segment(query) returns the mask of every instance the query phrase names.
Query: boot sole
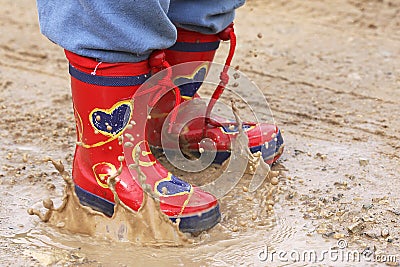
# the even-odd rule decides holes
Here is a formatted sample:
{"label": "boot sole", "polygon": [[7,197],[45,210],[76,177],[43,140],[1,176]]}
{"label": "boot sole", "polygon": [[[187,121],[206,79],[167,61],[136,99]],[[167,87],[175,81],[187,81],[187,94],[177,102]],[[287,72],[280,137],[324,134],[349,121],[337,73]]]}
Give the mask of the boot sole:
{"label": "boot sole", "polygon": [[[209,209],[200,213],[190,216],[186,216],[168,217],[172,222],[176,222],[179,217],[180,220],[179,227],[180,231],[184,232],[193,233],[199,233],[207,230],[215,226],[221,220],[221,216],[218,203],[216,206]],[[75,191],[82,205],[88,206],[97,211],[101,212],[107,216],[110,217],[114,214],[114,203],[107,200],[87,191],[83,189],[77,185],[75,185]]]}

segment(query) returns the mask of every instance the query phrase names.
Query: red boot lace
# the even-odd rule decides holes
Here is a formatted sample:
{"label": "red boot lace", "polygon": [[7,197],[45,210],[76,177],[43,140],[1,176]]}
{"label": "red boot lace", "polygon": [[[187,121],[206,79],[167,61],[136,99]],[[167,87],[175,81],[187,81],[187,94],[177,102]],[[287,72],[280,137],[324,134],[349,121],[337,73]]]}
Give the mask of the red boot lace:
{"label": "red boot lace", "polygon": [[181,104],[181,96],[179,88],[172,82],[172,69],[169,63],[165,59],[165,53],[162,51],[156,51],[151,54],[149,60],[149,64],[152,68],[153,74],[161,70],[165,70],[166,72],[165,76],[158,81],[156,85],[152,87],[147,90],[137,93],[137,97],[144,94],[154,93],[153,94],[152,98],[149,103],[149,107],[154,107],[160,98],[167,92],[172,89],[174,90],[175,94],[175,102],[173,110],[171,112],[171,118],[168,130],[169,133],[171,133],[173,125],[176,121],[178,110],[179,109],[175,108]]}
{"label": "red boot lace", "polygon": [[[223,93],[225,88],[229,81],[229,77],[228,73],[234,54],[236,47],[236,36],[234,32],[234,25],[232,22],[226,29],[218,34],[221,40],[225,41],[230,40],[230,47],[228,55],[223,70],[220,75],[220,81],[213,94],[207,107],[205,117],[205,125],[211,124],[210,125],[220,126],[221,125],[210,118],[211,112],[215,104]],[[206,126],[204,129],[204,135],[207,128]]]}
{"label": "red boot lace", "polygon": [[[172,82],[172,70],[170,64],[165,59],[165,53],[162,51],[156,51],[150,56],[149,63],[152,68],[153,72],[157,72],[161,70],[166,70],[166,75],[154,86],[148,90],[145,91],[138,94],[139,95],[155,92],[149,104],[150,108],[154,106],[162,95],[173,88],[175,95],[175,100],[174,109],[172,110],[170,124],[167,132],[171,133],[173,125],[176,121],[178,110],[176,107],[181,104],[181,96],[179,88]],[[220,81],[213,94],[206,110],[205,119],[205,124],[219,125],[210,118],[211,112],[215,104],[223,93],[225,88],[229,81],[229,77],[228,73],[234,54],[236,47],[236,36],[234,32],[234,25],[232,22],[228,27],[218,34],[219,38],[224,41],[230,41],[230,49],[223,70],[220,74]]]}

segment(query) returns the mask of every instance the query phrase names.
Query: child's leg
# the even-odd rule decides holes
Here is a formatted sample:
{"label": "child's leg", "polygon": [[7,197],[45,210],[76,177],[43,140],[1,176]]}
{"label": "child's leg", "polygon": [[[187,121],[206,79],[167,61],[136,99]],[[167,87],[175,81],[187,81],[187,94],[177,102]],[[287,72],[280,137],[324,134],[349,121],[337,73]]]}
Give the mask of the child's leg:
{"label": "child's leg", "polygon": [[[173,68],[174,82],[180,87],[182,101],[189,100],[194,97],[198,97],[197,92],[209,69],[209,65],[213,60],[215,52],[219,45],[220,39],[225,40],[232,38],[232,43],[236,43],[232,25],[228,27],[232,22],[234,18],[235,9],[244,4],[244,0],[223,0],[219,1],[211,0],[171,0],[171,4],[168,14],[171,20],[178,28],[177,42],[173,46],[166,50],[166,59],[172,65],[191,62],[183,67]],[[181,140],[189,150],[198,151],[201,139],[208,137],[215,140],[218,153],[214,163],[221,163],[229,157],[229,151],[232,140],[238,132],[237,128],[234,130],[226,129],[220,125],[211,125],[203,118],[197,118],[185,126],[185,133],[180,134]],[[281,133],[276,125],[264,123],[251,123],[244,125],[245,131],[249,138],[249,148],[253,153],[261,152],[264,160],[268,163],[273,163],[279,158],[283,151],[283,139]],[[161,133],[157,126],[162,124],[163,117],[155,116],[152,125],[157,133]],[[164,114],[168,113],[168,108],[164,105],[165,101],[156,107],[154,113]],[[153,135],[152,144],[161,148],[159,135]],[[210,119],[227,124],[233,123],[221,118],[214,117]],[[172,93],[163,99],[174,99]],[[193,82],[188,82],[191,78]]]}
{"label": "child's leg", "polygon": [[116,190],[121,201],[134,210],[139,210],[143,199],[143,191],[138,181],[138,172],[127,167],[134,162],[147,177],[146,182],[155,195],[159,197],[161,210],[174,221],[179,217],[181,230],[187,232],[199,232],[209,229],[219,222],[220,216],[218,201],[214,196],[179,179],[162,166],[155,158],[149,148],[145,133],[148,108],[158,93],[168,89],[166,85],[160,84],[143,91],[141,86],[151,74],[151,68],[158,69],[169,65],[163,61],[162,53],[156,53],[148,59],[153,50],[167,48],[174,44],[176,39],[176,29],[167,16],[169,1],[156,0],[142,1],[69,0],[64,3],[59,0],[38,0],[39,15],[42,32],[50,39],[67,50],[66,54],[70,64],[72,97],[77,129],[77,143],[72,172],[77,194],[83,204],[88,205],[110,216],[114,210],[114,196],[108,187],[108,179],[120,169]]}
{"label": "child's leg", "polygon": [[55,0],[37,0],[41,32],[51,40],[65,49],[80,55],[93,58],[105,62],[136,62],[146,59],[153,50],[167,48],[173,45],[176,39],[176,29],[167,16],[170,0],[156,0],[138,1],[124,0],[120,1],[98,0],[71,0],[67,1]]}
{"label": "child's leg", "polygon": [[214,34],[222,31],[233,21],[235,14],[235,10],[244,4],[246,0],[171,0],[168,16],[177,27],[206,34]]}

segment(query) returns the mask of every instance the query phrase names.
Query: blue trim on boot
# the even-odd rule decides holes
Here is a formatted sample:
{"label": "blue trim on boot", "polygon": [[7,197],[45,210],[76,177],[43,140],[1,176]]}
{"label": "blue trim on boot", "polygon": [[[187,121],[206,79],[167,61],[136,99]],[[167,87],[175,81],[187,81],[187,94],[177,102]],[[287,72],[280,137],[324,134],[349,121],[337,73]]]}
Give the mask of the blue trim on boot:
{"label": "blue trim on boot", "polygon": [[211,51],[215,50],[219,48],[220,41],[217,41],[213,42],[204,42],[200,43],[186,42],[177,42],[171,47],[167,49],[171,50],[185,52],[204,52]]}
{"label": "blue trim on boot", "polygon": [[95,85],[102,86],[120,87],[127,86],[134,86],[141,85],[151,76],[150,73],[136,76],[101,76],[89,74],[81,71],[77,69],[70,64],[69,67],[69,74],[73,77],[82,82]]}
{"label": "blue trim on boot", "polygon": [[[170,220],[174,222],[179,218],[181,219],[179,226],[180,231],[185,232],[194,233],[198,233],[209,229],[216,225],[220,221],[221,217],[219,205],[216,206],[207,211],[197,214],[193,216],[187,216],[169,217]],[[114,203],[107,200],[98,196],[83,189],[77,185],[75,185],[75,191],[82,205],[88,206],[92,208],[97,211],[101,212],[110,217],[114,214]]]}

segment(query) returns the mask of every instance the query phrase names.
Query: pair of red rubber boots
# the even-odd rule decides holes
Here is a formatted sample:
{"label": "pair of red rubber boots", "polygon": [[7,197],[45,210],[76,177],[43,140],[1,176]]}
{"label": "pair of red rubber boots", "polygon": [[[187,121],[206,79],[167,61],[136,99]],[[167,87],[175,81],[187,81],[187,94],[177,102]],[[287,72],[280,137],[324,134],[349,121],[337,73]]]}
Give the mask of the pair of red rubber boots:
{"label": "pair of red rubber boots", "polygon": [[[162,126],[168,114],[179,109],[179,103],[198,97],[197,92],[207,74],[208,66],[212,61],[221,40],[234,38],[233,28],[231,24],[224,32],[214,35],[206,35],[181,29],[178,30],[178,38],[176,44],[167,50],[154,53],[148,60],[136,63],[104,63],[65,51],[70,64],[71,85],[78,140],[75,153],[72,173],[77,194],[82,204],[87,205],[111,217],[114,210],[114,197],[106,182],[118,169],[122,170],[117,178],[116,191],[121,201],[136,211],[141,207],[144,192],[138,180],[137,170],[129,168],[129,158],[146,177],[146,182],[160,201],[160,209],[173,221],[180,219],[179,229],[184,232],[200,232],[211,228],[220,221],[219,201],[212,195],[176,177],[158,162],[149,147],[162,148],[160,140]],[[188,126],[186,131],[180,133],[179,139],[184,141],[193,152],[198,152],[200,140],[206,136],[214,140],[217,151],[214,163],[221,163],[229,157],[231,140],[238,134],[237,127],[228,127],[224,124],[208,123],[210,118],[203,118]],[[249,147],[252,152],[261,152],[265,162],[274,163],[282,155],[283,141],[280,131],[275,125],[261,123],[252,125],[244,124],[243,126],[249,139]],[[163,69],[166,73],[159,84],[140,91],[141,86],[153,75]],[[170,67],[182,63],[195,61],[194,67],[181,69],[180,73],[173,72]],[[148,113],[150,107],[153,109],[150,117]]]}

